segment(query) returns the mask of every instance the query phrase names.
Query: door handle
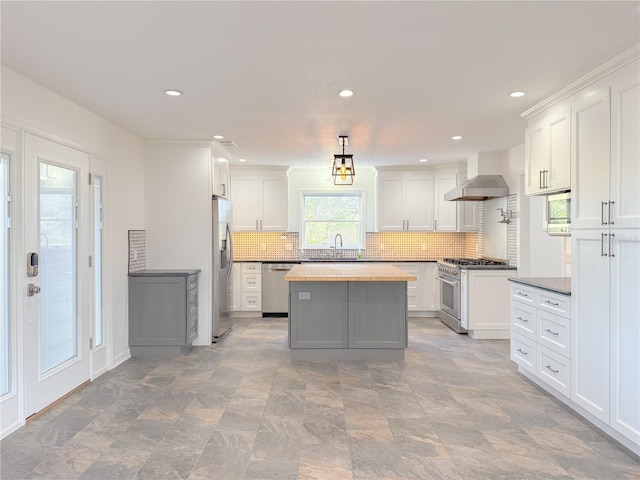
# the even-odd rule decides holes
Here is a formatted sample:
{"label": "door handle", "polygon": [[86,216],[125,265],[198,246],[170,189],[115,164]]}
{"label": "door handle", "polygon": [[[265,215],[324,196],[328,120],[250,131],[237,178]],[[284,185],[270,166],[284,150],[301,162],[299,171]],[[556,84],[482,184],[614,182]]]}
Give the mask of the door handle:
{"label": "door handle", "polygon": [[607,256],[607,255],[604,251],[604,237],[608,236],[609,235],[605,233],[601,233],[601,257],[603,256]]}
{"label": "door handle", "polygon": [[436,218],[434,221],[434,230],[437,230],[437,224],[438,220]]}
{"label": "door handle", "polygon": [[544,170],[544,188],[548,189],[549,187],[548,182],[549,184],[549,172],[548,170]]}
{"label": "door handle", "polygon": [[258,224],[258,220],[256,220],[255,224],[256,222],[256,230],[259,230]]}
{"label": "door handle", "polygon": [[406,223],[406,229],[409,230],[409,220],[407,220]]}
{"label": "door handle", "polygon": [[539,189],[542,189],[543,187],[542,174],[543,176],[543,170],[540,170],[539,173]]}
{"label": "door handle", "polygon": [[609,236],[609,257],[613,257],[616,255],[613,253],[612,246],[613,237],[616,235],[612,233]]}
{"label": "door handle", "polygon": [[614,223],[612,219],[612,204],[613,206],[615,202],[614,201],[610,201],[608,207],[608,215],[609,225],[613,225]]}
{"label": "door handle", "polygon": [[40,293],[41,289],[40,287],[32,283],[29,283],[27,286],[27,296],[33,296]]}
{"label": "door handle", "polygon": [[601,202],[601,225],[605,225],[608,223],[606,223],[604,218],[605,216],[605,211],[604,213],[605,207],[608,203],[609,202]]}

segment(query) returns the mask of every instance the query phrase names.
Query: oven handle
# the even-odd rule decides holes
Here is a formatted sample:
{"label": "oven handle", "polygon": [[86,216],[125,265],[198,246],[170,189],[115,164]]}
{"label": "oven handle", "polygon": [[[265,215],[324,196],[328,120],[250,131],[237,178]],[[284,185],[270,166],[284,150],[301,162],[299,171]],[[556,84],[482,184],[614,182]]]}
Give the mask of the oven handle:
{"label": "oven handle", "polygon": [[436,276],[436,279],[442,282],[455,287],[459,285],[459,281],[450,281],[440,276]]}

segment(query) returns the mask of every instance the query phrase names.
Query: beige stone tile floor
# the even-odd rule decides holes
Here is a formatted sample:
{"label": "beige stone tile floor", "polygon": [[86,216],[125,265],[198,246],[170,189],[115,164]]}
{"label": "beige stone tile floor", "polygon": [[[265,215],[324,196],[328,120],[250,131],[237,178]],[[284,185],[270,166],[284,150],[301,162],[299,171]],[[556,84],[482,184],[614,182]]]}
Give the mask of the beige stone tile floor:
{"label": "beige stone tile floor", "polygon": [[410,319],[409,347],[403,362],[292,362],[288,351],[286,319],[237,319],[232,332],[218,345],[197,348],[179,357],[154,359],[133,358],[111,370],[1,442],[0,477],[4,480],[45,478],[52,479],[303,479],[474,479],[640,479],[639,459],[521,376],[509,358],[509,343],[503,340],[480,341],[456,334],[434,319]]}

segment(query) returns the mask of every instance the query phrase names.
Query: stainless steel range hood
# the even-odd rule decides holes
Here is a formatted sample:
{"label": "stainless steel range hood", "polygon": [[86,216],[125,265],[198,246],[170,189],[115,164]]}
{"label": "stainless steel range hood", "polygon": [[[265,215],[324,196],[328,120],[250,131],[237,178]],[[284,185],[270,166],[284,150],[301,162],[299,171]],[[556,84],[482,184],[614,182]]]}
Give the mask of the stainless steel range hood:
{"label": "stainless steel range hood", "polygon": [[509,195],[509,191],[508,186],[504,179],[501,175],[478,175],[457,186],[444,194],[444,200],[451,201],[481,201],[501,197],[505,197]]}

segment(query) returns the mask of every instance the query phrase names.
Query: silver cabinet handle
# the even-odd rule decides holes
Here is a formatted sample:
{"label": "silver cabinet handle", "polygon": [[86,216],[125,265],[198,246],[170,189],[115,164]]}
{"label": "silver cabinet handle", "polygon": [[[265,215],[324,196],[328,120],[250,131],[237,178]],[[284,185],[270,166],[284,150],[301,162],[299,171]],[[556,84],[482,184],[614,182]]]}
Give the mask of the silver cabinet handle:
{"label": "silver cabinet handle", "polygon": [[545,170],[545,178],[544,176],[545,182],[545,188],[549,188],[549,171],[547,170]]}
{"label": "silver cabinet handle", "polygon": [[542,174],[543,176],[543,170],[540,170],[539,173],[539,188],[542,189],[543,187]]}
{"label": "silver cabinet handle", "polygon": [[225,196],[226,196],[226,186],[225,184],[221,184],[222,188],[222,195]]}
{"label": "silver cabinet handle", "polygon": [[559,334],[558,332],[554,332],[549,329],[545,329],[545,332],[549,333],[555,336],[558,336]]}
{"label": "silver cabinet handle", "polygon": [[548,300],[545,300],[545,303],[551,305],[555,306],[559,306],[559,303],[555,303]]}
{"label": "silver cabinet handle", "polygon": [[517,351],[522,354],[524,355],[528,355],[528,353],[519,348],[518,347]]}
{"label": "silver cabinet handle", "polygon": [[555,374],[556,374],[560,371],[557,370],[554,370],[550,365],[545,365],[545,368],[549,370]]}
{"label": "silver cabinet handle", "polygon": [[438,220],[436,218],[434,221],[434,230],[437,230],[437,224]]}
{"label": "silver cabinet handle", "polygon": [[608,207],[608,218],[609,222],[608,223],[609,225],[613,225],[614,223],[612,219],[612,205],[616,204],[615,203],[614,201],[610,201]]}
{"label": "silver cabinet handle", "polygon": [[607,256],[607,255],[604,251],[604,237],[608,236],[609,235],[605,233],[601,233],[601,257],[603,256]]}
{"label": "silver cabinet handle", "polygon": [[616,255],[613,253],[612,246],[613,237],[616,235],[612,233],[609,236],[609,257],[613,257]]}
{"label": "silver cabinet handle", "polygon": [[609,202],[601,202],[601,225],[607,225],[607,222],[605,222],[605,211],[604,213],[605,207],[608,203]]}
{"label": "silver cabinet handle", "polygon": [[260,230],[263,230],[263,222],[264,221],[260,220]]}
{"label": "silver cabinet handle", "polygon": [[518,317],[520,316],[516,317],[517,319],[518,320],[528,323],[528,320],[522,317]]}
{"label": "silver cabinet handle", "polygon": [[256,220],[256,230],[259,230],[258,224],[258,220]]}
{"label": "silver cabinet handle", "polygon": [[516,292],[517,295],[525,297],[529,297],[527,296],[529,295],[523,292],[517,291],[519,292]]}

